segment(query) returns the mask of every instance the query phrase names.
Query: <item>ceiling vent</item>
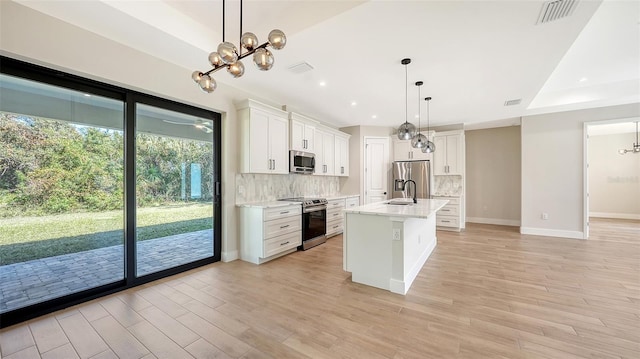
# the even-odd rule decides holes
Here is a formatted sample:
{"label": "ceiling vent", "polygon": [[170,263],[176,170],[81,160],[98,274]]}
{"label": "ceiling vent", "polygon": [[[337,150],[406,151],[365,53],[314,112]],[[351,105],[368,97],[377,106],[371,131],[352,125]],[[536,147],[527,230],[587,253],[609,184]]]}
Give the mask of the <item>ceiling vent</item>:
{"label": "ceiling vent", "polygon": [[299,74],[313,70],[314,68],[313,66],[306,62],[300,62],[302,63],[295,64],[289,67],[288,66],[288,70],[295,74]]}
{"label": "ceiling vent", "polygon": [[548,1],[544,3],[539,16],[538,20],[536,24],[542,24],[546,23],[562,18],[569,16],[573,13],[578,4],[579,0],[555,0],[553,1]]}
{"label": "ceiling vent", "polygon": [[505,101],[504,106],[512,106],[517,105],[521,103],[521,99],[512,99],[514,100],[509,100]]}

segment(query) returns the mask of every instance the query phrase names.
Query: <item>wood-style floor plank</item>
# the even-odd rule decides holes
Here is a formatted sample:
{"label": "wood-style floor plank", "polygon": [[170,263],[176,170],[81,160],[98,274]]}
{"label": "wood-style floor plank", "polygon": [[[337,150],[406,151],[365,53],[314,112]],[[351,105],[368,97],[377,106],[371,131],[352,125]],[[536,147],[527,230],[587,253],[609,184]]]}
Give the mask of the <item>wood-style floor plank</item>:
{"label": "wood-style floor plank", "polygon": [[522,235],[513,227],[469,224],[463,233],[438,231],[438,245],[405,296],[351,282],[350,275],[342,270],[342,236],[332,237],[324,244],[304,252],[297,252],[259,266],[239,261],[213,264],[80,305],[0,331],[0,359],[74,357],[103,359],[122,358],[370,358],[374,359],[441,358],[559,358],[640,358],[640,221],[593,219],[590,240],[580,240]]}

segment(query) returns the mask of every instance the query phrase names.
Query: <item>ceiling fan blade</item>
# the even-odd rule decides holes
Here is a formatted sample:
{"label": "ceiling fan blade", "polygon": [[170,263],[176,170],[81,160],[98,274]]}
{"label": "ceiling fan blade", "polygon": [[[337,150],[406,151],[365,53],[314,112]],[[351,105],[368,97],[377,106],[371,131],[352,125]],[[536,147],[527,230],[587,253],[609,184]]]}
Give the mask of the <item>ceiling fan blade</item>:
{"label": "ceiling fan blade", "polygon": [[163,122],[164,122],[177,125],[190,125],[194,126],[197,124],[189,123],[180,122],[168,120],[163,120]]}

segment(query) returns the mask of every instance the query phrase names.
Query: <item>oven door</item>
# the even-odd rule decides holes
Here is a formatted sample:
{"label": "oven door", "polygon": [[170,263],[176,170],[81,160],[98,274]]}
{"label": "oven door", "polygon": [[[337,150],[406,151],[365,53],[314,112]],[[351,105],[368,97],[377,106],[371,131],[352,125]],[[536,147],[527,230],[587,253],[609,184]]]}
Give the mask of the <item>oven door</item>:
{"label": "oven door", "polygon": [[303,242],[308,241],[314,239],[318,237],[324,237],[326,233],[326,206],[316,206],[308,208],[303,209],[302,220],[302,230]]}

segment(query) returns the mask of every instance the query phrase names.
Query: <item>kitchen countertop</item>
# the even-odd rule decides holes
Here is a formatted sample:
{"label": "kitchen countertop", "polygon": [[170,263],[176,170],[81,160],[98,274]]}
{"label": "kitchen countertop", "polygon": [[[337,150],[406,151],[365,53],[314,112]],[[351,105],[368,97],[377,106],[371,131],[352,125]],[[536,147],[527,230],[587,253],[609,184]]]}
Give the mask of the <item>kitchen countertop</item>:
{"label": "kitchen countertop", "polygon": [[330,200],[343,199],[355,197],[359,197],[359,195],[357,194],[353,195],[338,195],[326,197],[326,199],[330,201]]}
{"label": "kitchen countertop", "polygon": [[449,202],[448,200],[428,199],[418,199],[418,204],[402,205],[392,205],[386,204],[389,200],[384,201],[351,208],[343,210],[346,213],[353,213],[373,215],[392,217],[421,218],[427,218],[432,216]]}
{"label": "kitchen countertop", "polygon": [[239,207],[262,208],[271,208],[284,207],[292,205],[301,205],[301,203],[300,202],[278,201],[268,201],[266,202],[256,202],[239,204],[235,205]]}

